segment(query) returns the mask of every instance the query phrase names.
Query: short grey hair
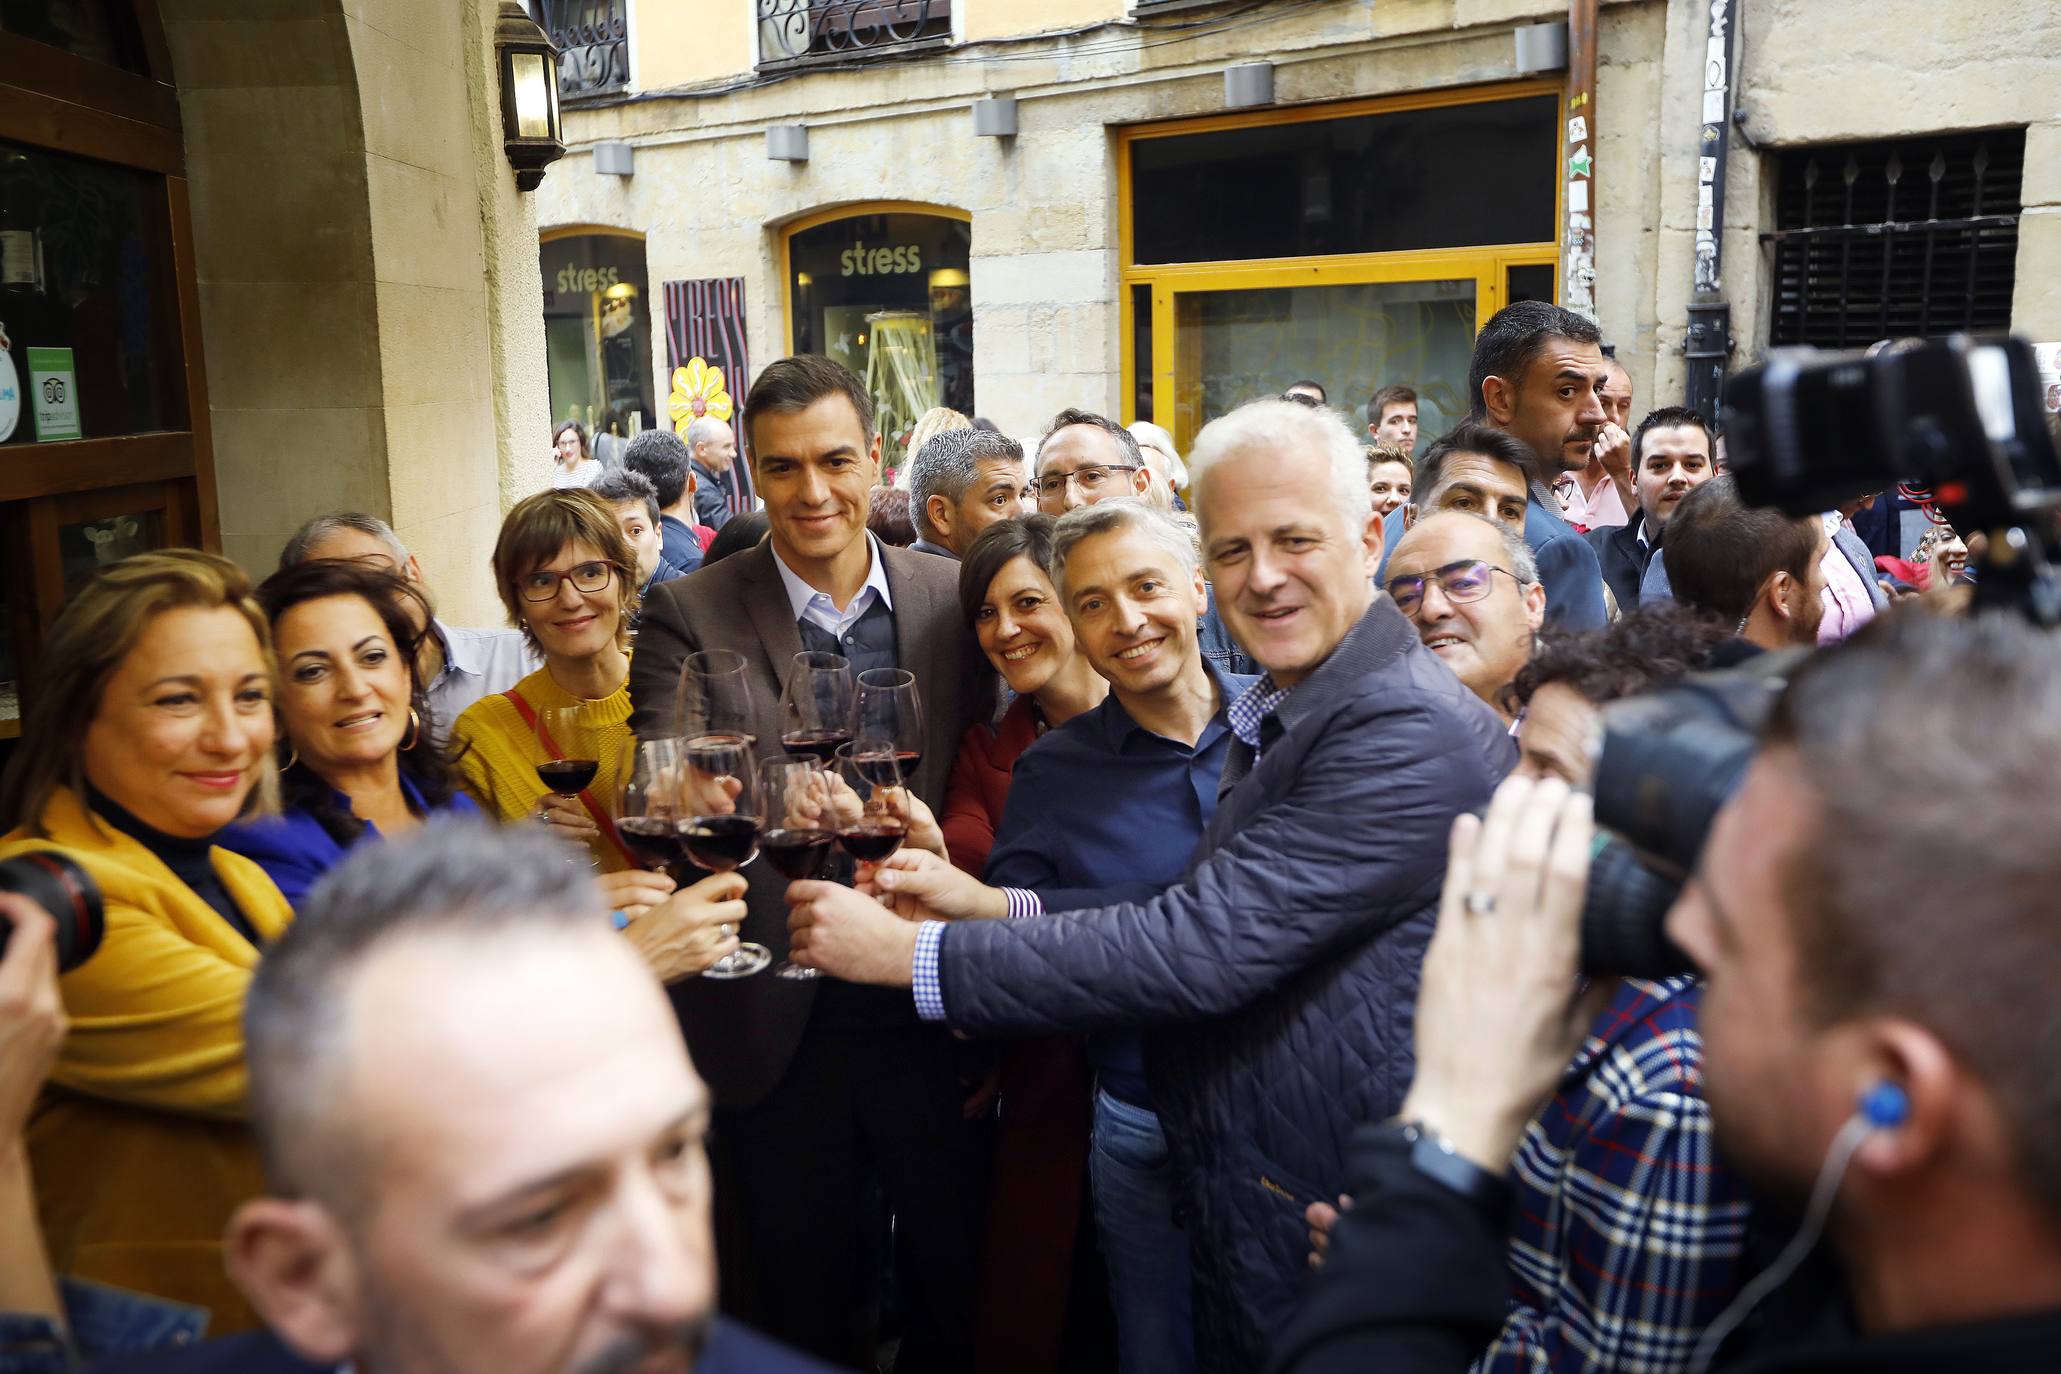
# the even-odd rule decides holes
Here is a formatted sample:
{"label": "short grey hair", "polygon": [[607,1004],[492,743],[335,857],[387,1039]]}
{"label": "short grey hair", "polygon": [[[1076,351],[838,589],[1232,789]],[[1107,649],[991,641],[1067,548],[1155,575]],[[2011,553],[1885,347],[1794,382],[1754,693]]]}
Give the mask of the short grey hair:
{"label": "short grey hair", "polygon": [[337,1098],[350,1049],[347,1007],[353,982],[371,958],[397,942],[450,935],[472,943],[522,931],[609,935],[602,893],[585,866],[566,863],[556,846],[536,843],[521,827],[502,827],[472,817],[431,819],[414,834],[357,849],[335,866],[304,900],[298,918],[268,947],[248,987],[243,1014],[251,1121],[271,1191],[285,1197],[311,1197],[344,1211],[358,1203],[351,1177],[352,1128]]}
{"label": "short grey hair", "polygon": [[1495,532],[1502,546],[1506,568],[1522,588],[1540,583],[1540,576],[1535,554],[1521,534],[1475,511],[1439,510],[1420,519],[1398,539],[1396,546],[1398,552],[1415,531],[1424,528],[1434,520],[1456,519],[1477,521]]}
{"label": "short grey hair", "polygon": [[1138,421],[1127,427],[1142,451],[1153,451],[1165,461],[1166,471],[1162,474],[1171,487],[1179,488],[1188,484],[1188,473],[1170,432],[1152,421]]}
{"label": "short grey hair", "polygon": [[692,420],[683,432],[683,440],[691,453],[694,445],[704,442],[711,442],[721,435],[732,433],[730,424],[706,415]]}
{"label": "short grey hair", "polygon": [[909,465],[906,480],[911,521],[920,537],[934,538],[937,533],[928,518],[927,507],[930,496],[939,494],[955,506],[978,475],[978,465],[984,461],[1003,461],[1020,465],[1023,457],[1021,447],[1013,440],[997,432],[971,428],[942,430],[925,441]]}
{"label": "short grey hair", "polygon": [[1118,498],[1076,508],[1059,517],[1054,528],[1053,579],[1063,604],[1067,597],[1066,574],[1070,554],[1078,544],[1094,536],[1134,529],[1145,533],[1175,557],[1183,573],[1191,578],[1199,571],[1200,559],[1194,538],[1167,515],[1135,498]]}
{"label": "short grey hair", "polygon": [[392,554],[397,565],[406,563],[410,553],[390,525],[377,517],[363,512],[337,512],[314,517],[298,528],[283,547],[278,563],[279,568],[293,567],[312,560],[311,550],[340,532],[349,531],[368,535],[383,542]]}
{"label": "short grey hair", "polygon": [[1222,462],[1251,451],[1311,451],[1324,458],[1329,472],[1328,491],[1304,493],[1313,502],[1338,513],[1356,539],[1372,518],[1372,499],[1363,444],[1335,410],[1269,397],[1246,403],[1204,426],[1187,461],[1195,507],[1202,517],[1205,542],[1209,536],[1203,491],[1209,473]]}

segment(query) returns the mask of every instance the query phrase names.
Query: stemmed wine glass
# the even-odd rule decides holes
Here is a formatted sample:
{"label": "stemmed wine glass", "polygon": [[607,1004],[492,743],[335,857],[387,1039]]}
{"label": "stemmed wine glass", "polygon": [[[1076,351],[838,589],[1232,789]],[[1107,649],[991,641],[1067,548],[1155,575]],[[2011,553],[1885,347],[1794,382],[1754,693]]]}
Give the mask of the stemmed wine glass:
{"label": "stemmed wine glass", "polygon": [[681,738],[709,735],[734,735],[755,747],[757,720],[745,658],[735,651],[717,649],[696,652],[684,659],[676,693],[674,719]]}
{"label": "stemmed wine glass", "polygon": [[685,856],[680,837],[678,803],[681,772],[679,741],[666,738],[631,742],[628,748],[630,756],[618,790],[617,831],[631,855],[647,870],[668,872],[679,885]]}
{"label": "stemmed wine glass", "polygon": [[921,765],[924,736],[923,711],[914,676],[908,670],[883,668],[864,671],[858,675],[855,699],[853,740],[884,741],[895,755],[901,780],[913,777]]}
{"label": "stemmed wine glass", "polygon": [[[750,863],[757,855],[762,816],[753,744],[740,734],[709,734],[684,736],[679,745],[682,768],[678,830],[685,856],[698,866],[712,872],[732,872]],[[755,942],[746,942],[701,973],[704,978],[731,979],[758,973],[772,960],[769,949]]]}
{"label": "stemmed wine glass", "polygon": [[795,655],[781,699],[782,745],[789,754],[812,756],[820,767],[830,766],[837,747],[850,739],[855,701],[855,684],[848,659],[840,655],[822,652],[805,652]]}
{"label": "stemmed wine glass", "polygon": [[598,746],[594,731],[586,722],[583,709],[578,706],[548,706],[537,711],[537,739],[546,760],[535,765],[538,777],[548,791],[567,799],[577,798],[592,782],[599,768]]}
{"label": "stemmed wine glass", "polygon": [[[760,798],[766,824],[759,837],[759,851],[785,877],[793,881],[820,878],[828,865],[837,839],[832,794],[833,777],[809,756],[767,758],[760,766]],[[773,970],[776,977],[802,979],[818,977],[818,971],[786,960]]]}
{"label": "stemmed wine glass", "polygon": [[840,823],[837,836],[840,846],[856,861],[878,864],[900,848],[905,834],[904,820],[889,807],[885,793],[904,784],[897,748],[889,738],[861,733],[837,751],[837,765],[841,779],[863,803],[858,818]]}

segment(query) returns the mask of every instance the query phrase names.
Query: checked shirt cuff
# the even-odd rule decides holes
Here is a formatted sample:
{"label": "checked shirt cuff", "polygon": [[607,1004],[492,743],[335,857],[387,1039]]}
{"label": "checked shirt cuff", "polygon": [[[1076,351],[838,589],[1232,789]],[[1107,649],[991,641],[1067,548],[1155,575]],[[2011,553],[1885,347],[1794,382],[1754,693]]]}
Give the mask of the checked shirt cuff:
{"label": "checked shirt cuff", "polygon": [[941,941],[947,922],[925,921],[920,926],[912,963],[912,989],[916,1008],[920,1019],[939,1023],[947,1018],[942,991],[940,971]]}

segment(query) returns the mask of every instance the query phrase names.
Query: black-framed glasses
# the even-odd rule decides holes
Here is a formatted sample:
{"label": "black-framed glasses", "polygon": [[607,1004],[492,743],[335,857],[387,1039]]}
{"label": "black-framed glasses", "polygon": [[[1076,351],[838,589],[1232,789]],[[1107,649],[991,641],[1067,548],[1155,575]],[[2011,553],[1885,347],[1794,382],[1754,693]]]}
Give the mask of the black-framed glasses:
{"label": "black-framed glasses", "polygon": [[1500,573],[1519,581],[1513,572],[1482,560],[1461,560],[1440,567],[1425,574],[1407,575],[1390,579],[1386,587],[1398,610],[1409,616],[1421,605],[1426,584],[1434,580],[1448,601],[1455,603],[1470,603],[1486,597],[1491,589],[1494,574]]}
{"label": "black-framed glasses", "polygon": [[1069,484],[1077,484],[1084,496],[1092,497],[1104,489],[1112,479],[1111,474],[1122,472],[1127,473],[1139,470],[1138,465],[1083,465],[1069,473],[1035,479],[1030,485],[1041,500],[1062,498]]}
{"label": "black-framed glasses", "polygon": [[583,563],[566,572],[536,570],[519,579],[518,586],[522,600],[532,603],[548,602],[556,598],[563,582],[569,579],[577,591],[588,594],[600,592],[609,586],[615,571],[614,565],[604,559]]}

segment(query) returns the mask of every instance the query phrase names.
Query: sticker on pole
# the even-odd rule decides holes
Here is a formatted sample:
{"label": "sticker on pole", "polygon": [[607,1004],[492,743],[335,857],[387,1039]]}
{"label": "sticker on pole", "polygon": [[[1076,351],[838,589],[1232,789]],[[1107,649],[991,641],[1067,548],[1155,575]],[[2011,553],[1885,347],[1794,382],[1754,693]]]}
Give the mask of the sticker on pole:
{"label": "sticker on pole", "polygon": [[26,350],[29,379],[29,395],[38,442],[80,439],[82,435],[72,349],[67,348],[31,347]]}

